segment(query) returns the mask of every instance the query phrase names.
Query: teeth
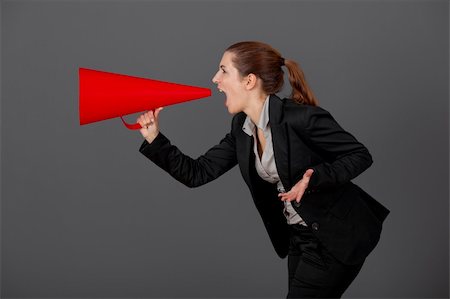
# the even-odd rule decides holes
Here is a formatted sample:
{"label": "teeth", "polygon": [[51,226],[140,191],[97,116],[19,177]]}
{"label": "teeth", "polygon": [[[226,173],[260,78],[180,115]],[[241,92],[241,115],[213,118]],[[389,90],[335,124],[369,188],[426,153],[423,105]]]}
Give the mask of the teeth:
{"label": "teeth", "polygon": [[223,92],[223,90],[219,89],[219,92]]}

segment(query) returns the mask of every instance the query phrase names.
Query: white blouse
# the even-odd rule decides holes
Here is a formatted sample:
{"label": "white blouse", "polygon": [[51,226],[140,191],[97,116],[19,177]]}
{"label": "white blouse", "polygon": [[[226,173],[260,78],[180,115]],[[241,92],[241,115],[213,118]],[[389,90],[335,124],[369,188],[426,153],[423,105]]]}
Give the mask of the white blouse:
{"label": "white blouse", "polygon": [[[273,150],[272,136],[269,121],[269,95],[265,100],[263,108],[260,116],[258,125],[255,125],[247,115],[242,129],[250,136],[253,136],[254,140],[255,166],[257,173],[262,179],[271,183],[277,183],[277,188],[279,192],[286,192],[279,177],[276,167]],[[306,226],[306,223],[294,209],[290,201],[285,201],[283,212],[287,220],[287,224],[296,224],[298,223]],[[260,128],[263,131],[266,142],[264,151],[260,160],[257,147],[258,142],[257,137],[256,127]]]}

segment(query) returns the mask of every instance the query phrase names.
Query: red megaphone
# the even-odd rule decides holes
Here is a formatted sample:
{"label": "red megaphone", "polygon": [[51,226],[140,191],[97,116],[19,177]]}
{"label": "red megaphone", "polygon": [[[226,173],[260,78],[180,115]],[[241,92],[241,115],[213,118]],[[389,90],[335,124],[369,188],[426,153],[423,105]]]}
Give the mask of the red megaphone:
{"label": "red megaphone", "polygon": [[84,68],[79,68],[79,111],[80,125],[91,123],[117,117],[121,117],[122,121],[127,128],[136,130],[142,127],[137,123],[133,124],[129,124],[124,121],[122,116],[146,110],[151,110],[159,107],[171,105],[201,98],[211,96],[211,89],[173,83],[106,72]]}

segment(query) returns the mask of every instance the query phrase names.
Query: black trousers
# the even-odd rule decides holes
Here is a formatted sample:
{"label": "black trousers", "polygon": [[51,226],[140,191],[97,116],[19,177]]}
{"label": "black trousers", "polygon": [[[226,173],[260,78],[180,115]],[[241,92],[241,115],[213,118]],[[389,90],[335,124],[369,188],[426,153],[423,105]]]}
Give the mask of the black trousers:
{"label": "black trousers", "polygon": [[322,245],[319,240],[315,237],[310,228],[299,224],[290,225],[290,246],[288,256],[289,290],[287,298],[340,298],[359,272],[363,264],[353,265],[345,265],[332,256]]}

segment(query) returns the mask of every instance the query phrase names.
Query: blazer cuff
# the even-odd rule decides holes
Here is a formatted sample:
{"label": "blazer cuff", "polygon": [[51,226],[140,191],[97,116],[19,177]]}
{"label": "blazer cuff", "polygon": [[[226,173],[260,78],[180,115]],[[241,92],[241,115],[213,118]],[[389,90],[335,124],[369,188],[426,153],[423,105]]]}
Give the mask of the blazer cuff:
{"label": "blazer cuff", "polygon": [[313,188],[318,187],[318,186],[320,182],[320,171],[317,169],[320,167],[316,166],[312,166],[314,167],[308,167],[308,169],[310,168],[314,170],[311,176],[310,180],[308,184],[308,188],[309,187]]}
{"label": "blazer cuff", "polygon": [[139,149],[139,153],[140,152],[147,157],[151,159],[161,148],[161,147],[169,141],[166,136],[159,132],[155,138],[150,144],[145,138]]}

